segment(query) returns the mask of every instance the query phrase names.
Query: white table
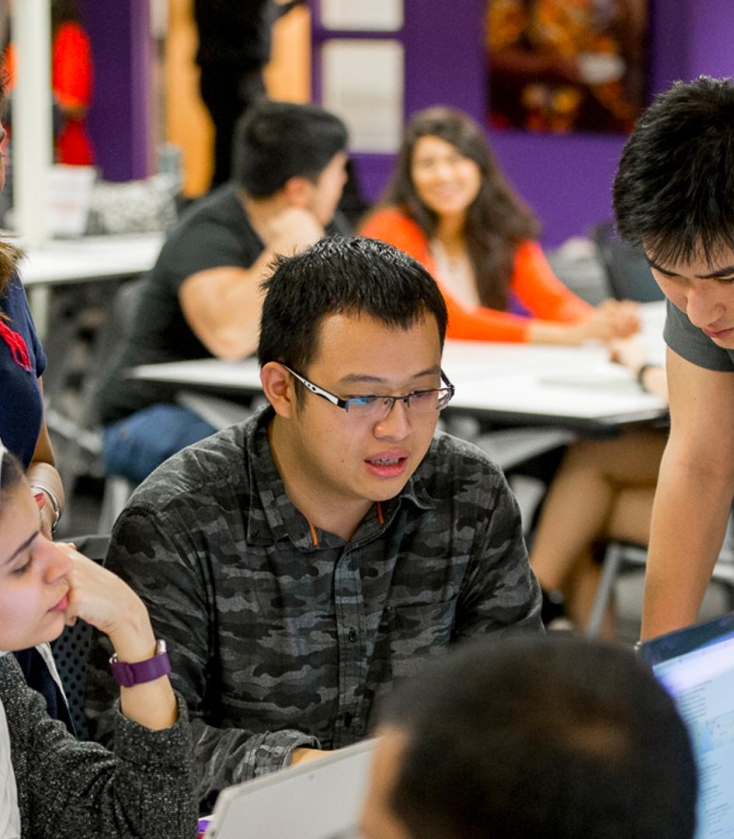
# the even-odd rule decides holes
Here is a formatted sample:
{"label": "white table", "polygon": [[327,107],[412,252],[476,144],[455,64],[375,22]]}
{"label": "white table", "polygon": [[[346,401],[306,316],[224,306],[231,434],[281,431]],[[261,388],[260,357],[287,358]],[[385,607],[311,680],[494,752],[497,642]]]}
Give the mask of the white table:
{"label": "white table", "polygon": [[48,330],[50,289],[55,286],[132,277],[150,270],[155,263],[166,235],[160,232],[146,234],[118,235],[49,240],[40,248],[28,251],[19,265],[19,271],[27,291],[39,335],[43,338]]}
{"label": "white table", "polygon": [[[664,400],[642,391],[627,370],[608,361],[606,350],[600,346],[569,348],[476,342],[448,341],[444,351],[443,370],[456,387],[456,394],[448,410],[456,412],[461,410],[486,420],[511,425],[554,425],[587,434],[603,434],[612,432],[616,426],[656,420],[665,417],[668,410]],[[258,365],[254,357],[240,362],[230,362],[212,359],[140,366],[130,373],[132,377],[165,383],[175,387],[230,395],[255,393],[261,390]]]}

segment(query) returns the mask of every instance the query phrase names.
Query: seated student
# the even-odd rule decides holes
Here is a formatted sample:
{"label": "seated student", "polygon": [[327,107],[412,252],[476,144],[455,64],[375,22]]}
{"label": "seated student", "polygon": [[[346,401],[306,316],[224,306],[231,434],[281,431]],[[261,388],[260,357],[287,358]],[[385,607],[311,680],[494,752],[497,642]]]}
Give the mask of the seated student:
{"label": "seated student", "polygon": [[364,839],[586,839],[693,839],[698,781],[689,735],[668,694],[628,651],[555,634],[544,637],[515,637],[496,644],[473,641],[414,680],[407,681],[388,698],[380,716],[379,739],[361,820]]}
{"label": "seated student", "polygon": [[[42,532],[40,512],[19,461],[0,445],[0,792],[0,836],[40,839],[103,839],[107,837],[149,837],[179,839],[195,836],[196,821],[191,778],[190,736],[184,704],[174,695],[168,680],[165,653],[156,657],[157,645],[146,609],[137,595],[117,577],[75,551],[71,545],[51,542]],[[42,696],[28,687],[14,658],[6,652],[48,642],[80,618],[106,633],[125,673],[118,703],[112,713],[117,734],[114,754],[95,744],[77,742],[60,723],[49,718]]]}
{"label": "seated student", "polygon": [[[423,658],[443,654],[457,639],[522,626],[540,630],[540,593],[528,565],[518,507],[500,470],[473,445],[436,432],[439,415],[454,391],[440,367],[447,312],[436,283],[419,264],[396,249],[374,240],[334,237],[281,262],[266,286],[258,353],[263,388],[270,405],[249,419],[176,454],[137,489],[115,526],[107,563],[136,589],[149,607],[154,627],[166,635],[176,685],[189,704],[200,776],[199,799],[207,810],[223,787],[361,740],[370,732],[373,702],[391,688],[395,680],[419,670]],[[108,743],[110,721],[106,712],[115,691],[105,664],[110,651],[103,638],[92,652],[86,701],[92,735]]]}
{"label": "seated student", "polygon": [[[644,427],[630,429],[618,437],[602,440],[579,440],[569,446],[544,499],[530,548],[531,566],[544,592],[552,593],[545,600],[544,619],[551,628],[556,617],[563,616],[581,630],[585,627],[591,615],[602,570],[603,546],[610,541],[647,545],[649,541],[653,501],[662,457],[667,439],[667,429]],[[645,349],[636,338],[615,343],[614,358],[633,373],[643,390],[667,400],[668,394],[665,371],[661,366],[648,363]],[[611,640],[615,635],[615,614],[610,608],[601,628],[603,636]]]}
{"label": "seated student", "polygon": [[635,303],[607,300],[594,309],[571,292],[553,274],[537,241],[539,223],[504,179],[487,143],[484,130],[466,114],[449,107],[433,107],[415,114],[407,127],[394,174],[379,211],[368,217],[360,232],[399,247],[421,262],[437,280],[449,310],[448,338],[575,345],[590,339],[605,340],[630,336],[639,329]]}
{"label": "seated student", "polygon": [[115,366],[101,386],[99,402],[104,428],[103,445],[107,471],[138,483],[174,452],[212,433],[215,429],[191,409],[175,402],[175,394],[162,393],[159,384],[123,378],[125,369],[138,365],[217,356],[228,359],[240,359],[255,351],[262,299],[260,286],[276,254],[292,254],[324,236],[324,227],[332,220],[345,180],[347,131],[340,119],[316,106],[266,101],[253,108],[239,129],[233,183],[225,185],[197,203],[169,235],[143,293],[132,329]]}

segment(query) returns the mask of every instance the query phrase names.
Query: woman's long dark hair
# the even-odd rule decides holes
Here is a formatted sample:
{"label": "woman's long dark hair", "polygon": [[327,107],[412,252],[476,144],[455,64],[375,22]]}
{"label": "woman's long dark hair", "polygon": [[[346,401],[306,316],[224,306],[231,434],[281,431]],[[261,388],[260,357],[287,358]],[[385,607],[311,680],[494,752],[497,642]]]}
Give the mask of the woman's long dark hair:
{"label": "woman's long dark hair", "polygon": [[452,144],[461,155],[474,161],[480,169],[481,185],[476,198],[467,210],[465,232],[468,253],[473,267],[479,298],[482,305],[504,311],[508,309],[508,291],[517,247],[522,241],[538,239],[541,225],[531,211],[505,180],[492,154],[483,130],[474,120],[459,110],[437,105],[415,114],[408,124],[392,179],[380,204],[400,207],[417,223],[430,239],[435,235],[439,219],[418,197],[411,176],[411,164],[416,143],[422,137],[433,136]]}

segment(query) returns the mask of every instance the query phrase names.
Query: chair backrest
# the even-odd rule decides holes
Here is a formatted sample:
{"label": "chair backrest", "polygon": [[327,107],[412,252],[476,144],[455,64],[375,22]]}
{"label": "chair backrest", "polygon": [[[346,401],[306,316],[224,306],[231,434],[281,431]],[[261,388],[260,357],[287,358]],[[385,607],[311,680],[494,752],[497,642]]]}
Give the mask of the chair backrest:
{"label": "chair backrest", "polygon": [[109,316],[103,328],[98,333],[98,339],[94,348],[96,371],[95,375],[89,377],[88,408],[84,423],[89,427],[95,426],[99,420],[99,388],[116,365],[118,358],[124,349],[125,339],[132,328],[138,308],[149,280],[149,274],[144,275],[124,282],[116,291],[112,302]]}
{"label": "chair backrest", "polygon": [[[78,620],[74,626],[67,626],[62,633],[51,645],[54,658],[67,698],[70,714],[78,740],[88,740],[88,728],[84,710],[84,694],[88,654],[91,645],[92,627],[84,621]],[[103,564],[105,559],[111,536],[99,536],[95,535],[71,539],[80,551],[93,560]]]}
{"label": "chair backrest", "polygon": [[596,245],[600,260],[604,268],[612,295],[619,300],[632,300],[640,302],[649,302],[663,300],[664,296],[654,279],[642,249],[633,247],[619,240],[614,233],[614,226],[610,221],[594,226],[591,230],[591,235]]}

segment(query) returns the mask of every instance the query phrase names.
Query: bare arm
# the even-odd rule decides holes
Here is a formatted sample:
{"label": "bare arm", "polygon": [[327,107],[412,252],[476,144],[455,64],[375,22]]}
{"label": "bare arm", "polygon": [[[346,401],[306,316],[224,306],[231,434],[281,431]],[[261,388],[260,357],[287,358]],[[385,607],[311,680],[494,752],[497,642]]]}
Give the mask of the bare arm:
{"label": "bare arm", "polygon": [[551,322],[542,320],[531,320],[528,334],[530,343],[552,344],[572,346],[579,345],[589,340],[607,341],[629,337],[639,331],[640,325],[637,304],[629,301],[606,300],[597,306],[587,319],[574,323]]}
{"label": "bare arm", "polygon": [[266,248],[249,269],[232,266],[214,268],[193,274],[186,279],[179,290],[179,299],[184,316],[195,334],[213,355],[225,359],[236,360],[251,354],[257,347],[262,299],[261,283],[272,273],[271,264],[278,254],[290,255],[306,248],[324,235],[323,228],[309,211],[290,206],[270,221],[264,234]]}
{"label": "bare arm", "polygon": [[[27,477],[35,492],[41,490],[45,491],[45,500],[41,509],[42,528],[45,536],[51,538],[53,525],[56,517],[49,493],[53,494],[60,508],[60,513],[64,511],[65,499],[63,487],[60,476],[55,467],[55,459],[45,419],[44,418],[32,459],[27,471]],[[43,393],[42,378],[39,378],[39,385]]]}
{"label": "bare arm", "polygon": [[642,638],[649,638],[695,622],[705,590],[722,544],[734,490],[734,374],[707,370],[693,365],[668,348],[666,362],[671,410],[671,433],[662,462],[654,504],[646,579],[642,631]]}

